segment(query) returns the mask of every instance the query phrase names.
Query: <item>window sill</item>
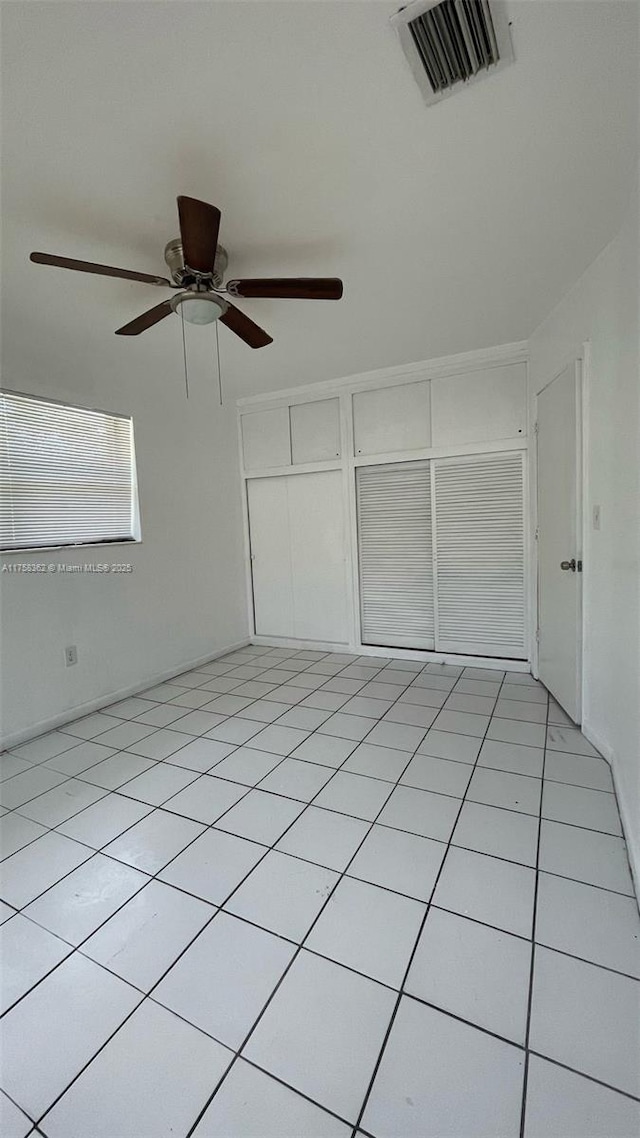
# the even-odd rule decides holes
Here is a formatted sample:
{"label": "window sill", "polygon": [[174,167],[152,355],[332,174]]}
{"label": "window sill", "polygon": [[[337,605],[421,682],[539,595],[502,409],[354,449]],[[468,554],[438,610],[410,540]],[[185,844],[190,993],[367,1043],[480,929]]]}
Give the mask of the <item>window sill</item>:
{"label": "window sill", "polygon": [[75,552],[97,548],[105,550],[119,548],[123,546],[138,546],[142,544],[142,539],[123,539],[121,540],[46,546],[40,547],[17,547],[0,551],[0,556],[4,558],[12,555],[41,554],[68,551]]}

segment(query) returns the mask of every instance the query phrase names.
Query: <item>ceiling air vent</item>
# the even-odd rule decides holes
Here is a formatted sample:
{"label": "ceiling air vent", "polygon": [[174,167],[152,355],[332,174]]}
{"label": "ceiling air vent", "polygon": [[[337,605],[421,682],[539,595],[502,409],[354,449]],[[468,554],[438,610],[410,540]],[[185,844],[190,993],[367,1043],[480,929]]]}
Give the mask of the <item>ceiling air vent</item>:
{"label": "ceiling air vent", "polygon": [[391,18],[392,24],[397,28],[403,48],[427,103],[433,103],[448,95],[461,86],[475,81],[513,61],[513,51],[507,16],[502,0],[455,0],[416,0]]}

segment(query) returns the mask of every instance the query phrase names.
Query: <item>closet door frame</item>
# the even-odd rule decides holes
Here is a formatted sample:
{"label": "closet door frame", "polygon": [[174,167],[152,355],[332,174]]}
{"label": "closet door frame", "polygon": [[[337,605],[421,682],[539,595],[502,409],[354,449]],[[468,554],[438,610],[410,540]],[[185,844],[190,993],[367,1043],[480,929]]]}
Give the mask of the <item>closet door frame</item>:
{"label": "closet door frame", "polygon": [[[245,553],[244,562],[246,587],[247,637],[242,643],[274,643],[300,649],[349,651],[354,654],[387,658],[400,654],[406,659],[424,663],[437,662],[528,672],[535,664],[534,619],[532,592],[535,588],[535,567],[532,563],[534,545],[535,523],[529,500],[525,517],[525,561],[528,584],[525,605],[528,657],[525,661],[492,657],[470,656],[436,650],[383,647],[363,644],[361,635],[356,492],[356,467],[509,451],[523,451],[525,487],[529,487],[535,474],[531,431],[521,438],[427,448],[410,452],[358,456],[354,454],[352,393],[366,384],[358,382],[341,389],[334,387],[327,394],[300,388],[292,397],[284,393],[259,405],[273,407],[338,395],[340,407],[341,456],[335,460],[253,471],[244,469],[242,452],[240,407],[237,421],[239,470],[242,492],[241,496]],[[294,640],[286,637],[261,638],[255,630],[250,552],[247,483],[252,477],[276,477],[288,473],[310,473],[325,470],[341,470],[346,531],[347,581],[347,601],[350,636],[348,645],[327,642]],[[389,369],[389,378],[376,379],[375,385],[407,381],[414,378],[413,372],[396,376],[397,369]],[[438,616],[436,597],[434,611],[436,633]],[[442,374],[450,374],[448,367]],[[470,370],[465,362],[464,371]]]}

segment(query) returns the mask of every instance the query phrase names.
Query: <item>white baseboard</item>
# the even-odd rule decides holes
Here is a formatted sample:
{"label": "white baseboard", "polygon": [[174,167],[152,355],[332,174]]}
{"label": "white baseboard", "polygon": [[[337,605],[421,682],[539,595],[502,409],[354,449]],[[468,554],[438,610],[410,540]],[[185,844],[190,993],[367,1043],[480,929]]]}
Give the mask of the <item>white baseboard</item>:
{"label": "white baseboard", "polygon": [[356,651],[344,642],[334,642],[296,639],[288,637],[252,635],[250,644],[263,647],[271,646],[276,647],[291,648],[295,650],[314,650],[328,653],[334,652],[352,653]]}
{"label": "white baseboard", "polygon": [[614,763],[614,754],[612,749],[609,744],[604,741],[591,726],[587,720],[577,727],[581,732],[596,749],[613,769]]}
{"label": "white baseboard", "polygon": [[60,712],[36,723],[25,729],[3,736],[0,740],[0,750],[5,750],[23,743],[61,726],[99,710],[123,699],[136,694],[219,657],[247,646],[250,642],[248,636],[241,640],[194,659],[183,661],[169,668],[148,676],[144,680],[110,692]]}
{"label": "white baseboard", "polygon": [[620,813],[623,832],[625,838],[628,858],[636,894],[636,901],[640,906],[640,852],[633,838],[632,818],[628,809],[626,800],[616,774],[616,766],[612,766],[613,779]]}
{"label": "white baseboard", "polygon": [[431,662],[458,665],[464,667],[479,667],[504,671],[528,673],[532,670],[530,663],[526,661],[480,656],[473,656],[397,647],[363,645],[358,643],[330,642],[296,639],[284,637],[252,635],[251,643],[261,647],[270,645],[330,652],[341,652],[363,656],[402,659],[425,663]]}
{"label": "white baseboard", "polygon": [[347,650],[363,656],[412,660],[423,663],[434,663],[494,670],[524,673],[530,673],[531,667],[529,661],[522,661],[492,657],[466,655],[428,650],[420,650],[397,647],[376,647],[368,645],[357,645]]}
{"label": "white baseboard", "polygon": [[584,735],[600,753],[610,766],[626,845],[628,858],[636,893],[636,898],[640,903],[640,850],[636,845],[634,828],[632,824],[632,816],[618,774],[615,753],[608,743],[601,738],[588,722],[583,722],[580,729]]}

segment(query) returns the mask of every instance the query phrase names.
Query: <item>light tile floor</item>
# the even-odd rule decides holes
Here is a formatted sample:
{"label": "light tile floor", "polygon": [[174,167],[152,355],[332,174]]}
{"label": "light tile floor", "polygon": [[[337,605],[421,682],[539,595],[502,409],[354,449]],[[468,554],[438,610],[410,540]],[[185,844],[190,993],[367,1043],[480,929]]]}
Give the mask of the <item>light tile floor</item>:
{"label": "light tile floor", "polygon": [[640,1130],[639,1003],[640,925],[609,768],[538,683],[521,673],[255,646],[228,655],[2,754],[1,1029],[0,1130],[4,1138],[188,1138],[636,1138]]}

